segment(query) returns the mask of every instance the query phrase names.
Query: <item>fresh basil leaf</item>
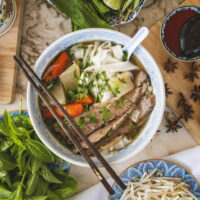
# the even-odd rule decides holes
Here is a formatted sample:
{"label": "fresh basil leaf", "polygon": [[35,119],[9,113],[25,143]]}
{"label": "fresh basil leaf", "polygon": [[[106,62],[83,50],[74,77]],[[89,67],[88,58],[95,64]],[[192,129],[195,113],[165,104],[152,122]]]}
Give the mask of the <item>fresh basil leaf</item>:
{"label": "fresh basil leaf", "polygon": [[12,193],[12,192],[8,190],[4,187],[0,185],[0,198],[2,199],[6,198],[4,199],[9,199],[11,197]]}
{"label": "fresh basil leaf", "polygon": [[52,154],[42,143],[32,139],[26,139],[25,142],[25,144],[27,148],[31,155],[38,159],[39,160],[43,162],[54,162],[54,156]]}
{"label": "fresh basil leaf", "polygon": [[112,29],[112,27],[110,25],[100,18],[96,12],[96,11],[90,3],[89,1],[79,0],[80,1],[74,0],[51,0],[51,2],[55,5],[57,9],[68,17],[70,17],[73,22],[81,28],[85,28],[98,27],[107,28]]}
{"label": "fresh basil leaf", "polygon": [[14,146],[10,149],[11,156],[15,158],[16,158],[18,153],[18,148],[20,148],[16,145],[12,145]]}
{"label": "fresh basil leaf", "polygon": [[49,184],[48,182],[43,180],[43,178],[40,178],[40,180],[38,184],[37,188],[34,194],[35,195],[42,196],[46,195],[48,190]]}
{"label": "fresh basil leaf", "polygon": [[0,171],[0,178],[7,176],[6,175],[6,171]]}
{"label": "fresh basil leaf", "polygon": [[6,126],[7,133],[7,137],[8,135],[14,142],[16,144],[22,147],[23,149],[24,147],[24,146],[20,139],[19,139],[17,135],[21,135],[22,134],[23,136],[23,133],[17,129],[12,121],[12,120],[8,112],[6,111],[8,110],[5,110],[4,115],[4,122]]}
{"label": "fresh basil leaf", "polygon": [[78,183],[76,182],[74,178],[70,176],[63,170],[55,170],[56,176],[60,180],[64,183],[60,185],[57,185],[57,187],[51,187],[51,190],[56,191],[54,192],[60,196],[60,197],[65,198],[69,197],[70,196],[77,191],[78,191],[79,187]]}
{"label": "fresh basil leaf", "polygon": [[24,149],[20,148],[18,150],[18,154],[17,161],[18,167],[20,171],[21,172],[22,172],[22,168],[23,169],[25,165],[25,160],[26,156],[25,152],[23,155]]}
{"label": "fresh basil leaf", "polygon": [[0,151],[6,151],[9,147],[13,145],[13,142],[10,140],[5,140],[1,142],[0,143]]}
{"label": "fresh basil leaf", "polygon": [[0,120],[0,133],[1,133],[6,136],[9,136],[10,137],[9,129],[6,127],[4,123]]}
{"label": "fresh basil leaf", "polygon": [[[23,176],[21,180],[17,186],[16,190],[14,191],[11,198],[14,200],[23,200],[23,187],[24,181],[27,171],[24,171]],[[17,182],[16,181],[13,185],[13,186],[16,185]]]}
{"label": "fresh basil leaf", "polygon": [[55,176],[45,165],[42,165],[41,170],[41,175],[45,180],[49,182],[54,183],[62,184],[62,181],[61,181],[57,178]]}
{"label": "fresh basil leaf", "polygon": [[54,192],[50,190],[49,189],[47,194],[49,199],[52,200],[62,200],[62,198]]}
{"label": "fresh basil leaf", "polygon": [[36,173],[30,175],[26,185],[26,188],[25,193],[27,196],[31,195],[36,191],[38,183],[39,183],[39,175]]}
{"label": "fresh basil leaf", "polygon": [[22,136],[23,134],[23,132],[19,130],[18,129],[15,125],[13,121],[12,120],[11,116],[9,114],[8,116],[8,124],[10,128],[10,129],[13,133],[15,135]]}
{"label": "fresh basil leaf", "polygon": [[15,191],[12,193],[12,195],[11,199],[14,200],[23,200],[23,194],[21,182],[17,187]]}
{"label": "fresh basil leaf", "polygon": [[32,128],[32,126],[29,121],[29,117],[25,115],[21,114],[22,115],[17,114],[19,115],[14,115],[11,117],[14,123],[17,127],[22,127],[26,129],[27,130],[33,129]]}
{"label": "fresh basil leaf", "polygon": [[70,196],[76,192],[77,192],[77,191],[79,188],[79,186],[75,180],[71,176],[67,175],[65,175],[63,179],[63,183],[59,188],[55,190],[55,193],[59,195],[60,197],[65,198],[69,197]]}
{"label": "fresh basil leaf", "polygon": [[4,152],[0,152],[0,157],[2,165],[1,168],[2,170],[6,170],[8,171],[12,170],[16,168],[16,164],[9,155],[10,154],[8,154]]}
{"label": "fresh basil leaf", "polygon": [[31,170],[33,174],[37,172],[41,166],[41,161],[38,160],[33,157],[31,159]]}
{"label": "fresh basil leaf", "polygon": [[8,172],[6,171],[1,171],[0,174],[0,179],[2,183],[7,183],[7,184],[10,188],[12,185],[10,178],[10,176]]}
{"label": "fresh basil leaf", "polygon": [[25,199],[23,200],[45,200],[49,197],[47,196],[28,196],[30,197],[25,197]]}

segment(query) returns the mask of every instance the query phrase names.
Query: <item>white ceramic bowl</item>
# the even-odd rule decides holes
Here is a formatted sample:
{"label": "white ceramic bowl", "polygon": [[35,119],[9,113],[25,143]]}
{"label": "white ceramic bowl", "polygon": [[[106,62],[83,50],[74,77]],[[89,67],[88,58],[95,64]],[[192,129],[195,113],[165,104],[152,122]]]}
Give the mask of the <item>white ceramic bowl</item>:
{"label": "white ceramic bowl", "polygon": [[[136,140],[135,140],[129,145],[125,148],[111,155],[104,156],[109,163],[118,163],[123,161],[131,156],[135,155],[145,147],[150,141],[152,139],[158,128],[162,119],[165,106],[165,91],[162,76],[158,67],[156,63],[152,57],[144,47],[138,46],[134,52],[135,56],[138,58],[145,68],[151,80],[154,90],[156,97],[156,103],[154,108],[144,128]],[[62,51],[74,44],[85,41],[98,40],[107,40],[124,45],[125,45],[129,42],[131,38],[126,35],[116,31],[105,29],[86,29],[68,34],[62,37],[49,46],[41,55],[37,61],[34,68],[37,75],[41,77],[45,69],[48,65],[51,60]],[[89,166],[85,160],[82,156],[73,154],[68,148],[63,146],[58,141],[48,129],[43,120],[39,107],[38,100],[38,96],[29,82],[28,86],[27,99],[28,111],[34,128],[39,137],[46,146],[53,152],[58,156],[67,161],[80,166]],[[99,162],[95,157],[94,162],[99,165]]]}

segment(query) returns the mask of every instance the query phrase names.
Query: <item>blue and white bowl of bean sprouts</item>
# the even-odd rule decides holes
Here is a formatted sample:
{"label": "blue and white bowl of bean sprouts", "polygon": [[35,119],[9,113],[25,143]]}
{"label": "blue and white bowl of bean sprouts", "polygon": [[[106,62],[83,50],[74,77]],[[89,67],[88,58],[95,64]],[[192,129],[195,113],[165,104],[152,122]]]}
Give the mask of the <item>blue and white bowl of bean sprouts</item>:
{"label": "blue and white bowl of bean sprouts", "polygon": [[[136,154],[140,151],[151,141],[159,126],[163,115],[165,104],[165,91],[162,76],[158,67],[154,60],[145,48],[140,45],[135,50],[130,61],[127,61],[126,53],[122,52],[122,47],[130,41],[130,37],[116,31],[105,29],[87,29],[71,33],[62,37],[49,46],[41,55],[37,61],[34,68],[36,73],[44,82],[49,88],[52,93],[64,107],[73,118],[82,131],[102,154],[109,163],[118,163]],[[40,100],[38,96],[30,84],[28,86],[27,99],[28,109],[31,120],[36,132],[45,145],[58,156],[67,161],[82,166],[88,166],[85,160],[67,138],[63,138],[61,129],[48,110]],[[85,144],[80,141],[82,145],[88,153],[91,153]],[[99,164],[95,157],[94,163]]]}
{"label": "blue and white bowl of bean sprouts", "polygon": [[[107,22],[112,26],[115,26],[121,24],[125,24],[130,22],[134,20],[139,13],[146,1],[147,0],[129,0],[121,1],[122,4],[123,2],[123,7],[122,5],[120,10],[119,7],[117,10],[109,7],[104,3],[104,1],[95,0],[90,2],[91,5],[100,17],[101,18]],[[51,5],[55,6],[52,2],[51,0],[47,0]],[[97,6],[96,5],[96,4],[101,4]],[[102,10],[103,8],[103,12],[102,14]],[[104,17],[101,16],[103,15]]]}

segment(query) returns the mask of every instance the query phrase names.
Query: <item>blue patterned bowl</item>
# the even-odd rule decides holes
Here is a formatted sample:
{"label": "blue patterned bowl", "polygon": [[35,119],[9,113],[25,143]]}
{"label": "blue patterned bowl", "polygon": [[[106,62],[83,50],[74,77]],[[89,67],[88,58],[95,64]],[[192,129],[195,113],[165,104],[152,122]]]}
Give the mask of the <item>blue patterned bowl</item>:
{"label": "blue patterned bowl", "polygon": [[[127,20],[125,21],[124,22],[122,19],[121,24],[125,24],[130,22],[136,18],[136,17],[139,13],[146,1],[147,0],[142,0],[139,5],[137,9],[133,12],[131,12]],[[111,16],[111,18],[109,23],[111,26],[115,26],[119,24],[119,16],[114,14]],[[50,1],[52,0],[47,0],[50,4],[54,6],[54,4]]]}
{"label": "blue patterned bowl", "polygon": [[[52,163],[51,163],[47,166],[51,169],[58,170],[62,170],[60,169],[64,170],[68,175],[70,173],[71,165],[72,164],[66,163],[61,163],[58,165],[56,165]],[[11,111],[9,112],[10,116],[11,116],[19,114],[19,111]],[[23,110],[21,114],[28,116],[29,116],[27,111],[25,110]],[[4,119],[4,115],[0,115],[0,120],[3,120]]]}
{"label": "blue patterned bowl", "polygon": [[[121,162],[130,157],[136,154],[144,148],[150,141],[156,132],[159,126],[162,119],[165,106],[165,92],[163,80],[159,68],[152,57],[144,47],[138,46],[134,52],[134,55],[138,58],[145,68],[151,80],[156,96],[156,104],[144,128],[136,140],[132,142],[129,146],[113,154],[106,155],[105,158],[109,163],[114,163]],[[68,47],[79,42],[85,41],[100,40],[106,40],[125,45],[132,39],[128,36],[119,32],[107,29],[86,29],[78,31],[66,35],[62,37],[49,46],[41,55],[37,61],[34,68],[36,73],[40,78],[42,75],[49,63],[58,53],[64,50]],[[44,122],[43,118],[40,111],[38,100],[38,96],[29,83],[27,93],[27,102],[30,118],[35,130],[39,137],[47,147],[57,155],[63,159],[71,163],[81,166],[88,166],[87,162],[82,156],[74,154],[66,147],[61,144],[53,135],[48,129]],[[100,164],[95,158],[94,161],[95,163]]]}
{"label": "blue patterned bowl", "polygon": [[[196,179],[185,169],[182,167],[172,162],[163,160],[146,160],[148,161],[143,161],[135,164],[126,169],[120,176],[123,182],[126,184],[131,181],[133,177],[136,177],[141,178],[142,176],[145,172],[149,173],[158,168],[159,176],[168,177],[178,177],[183,179],[185,183],[186,183],[190,186],[190,190],[199,200],[200,198],[200,186]],[[115,194],[111,196],[108,196],[108,200],[116,200],[120,199],[123,193],[123,192],[120,188],[115,182],[113,188],[115,192]]]}

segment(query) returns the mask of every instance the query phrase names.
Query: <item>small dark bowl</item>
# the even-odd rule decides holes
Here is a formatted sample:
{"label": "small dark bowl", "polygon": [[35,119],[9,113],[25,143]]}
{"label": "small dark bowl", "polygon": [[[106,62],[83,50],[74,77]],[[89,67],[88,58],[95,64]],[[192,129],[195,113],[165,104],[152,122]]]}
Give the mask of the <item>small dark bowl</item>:
{"label": "small dark bowl", "polygon": [[193,61],[198,60],[200,59],[200,54],[199,56],[191,57],[181,56],[174,53],[168,46],[166,42],[165,33],[165,31],[166,25],[171,18],[175,14],[181,11],[186,10],[193,10],[200,14],[200,9],[199,7],[191,6],[182,6],[184,7],[180,7],[174,10],[168,14],[163,23],[161,27],[161,40],[166,50],[170,55],[179,60],[189,62]]}

